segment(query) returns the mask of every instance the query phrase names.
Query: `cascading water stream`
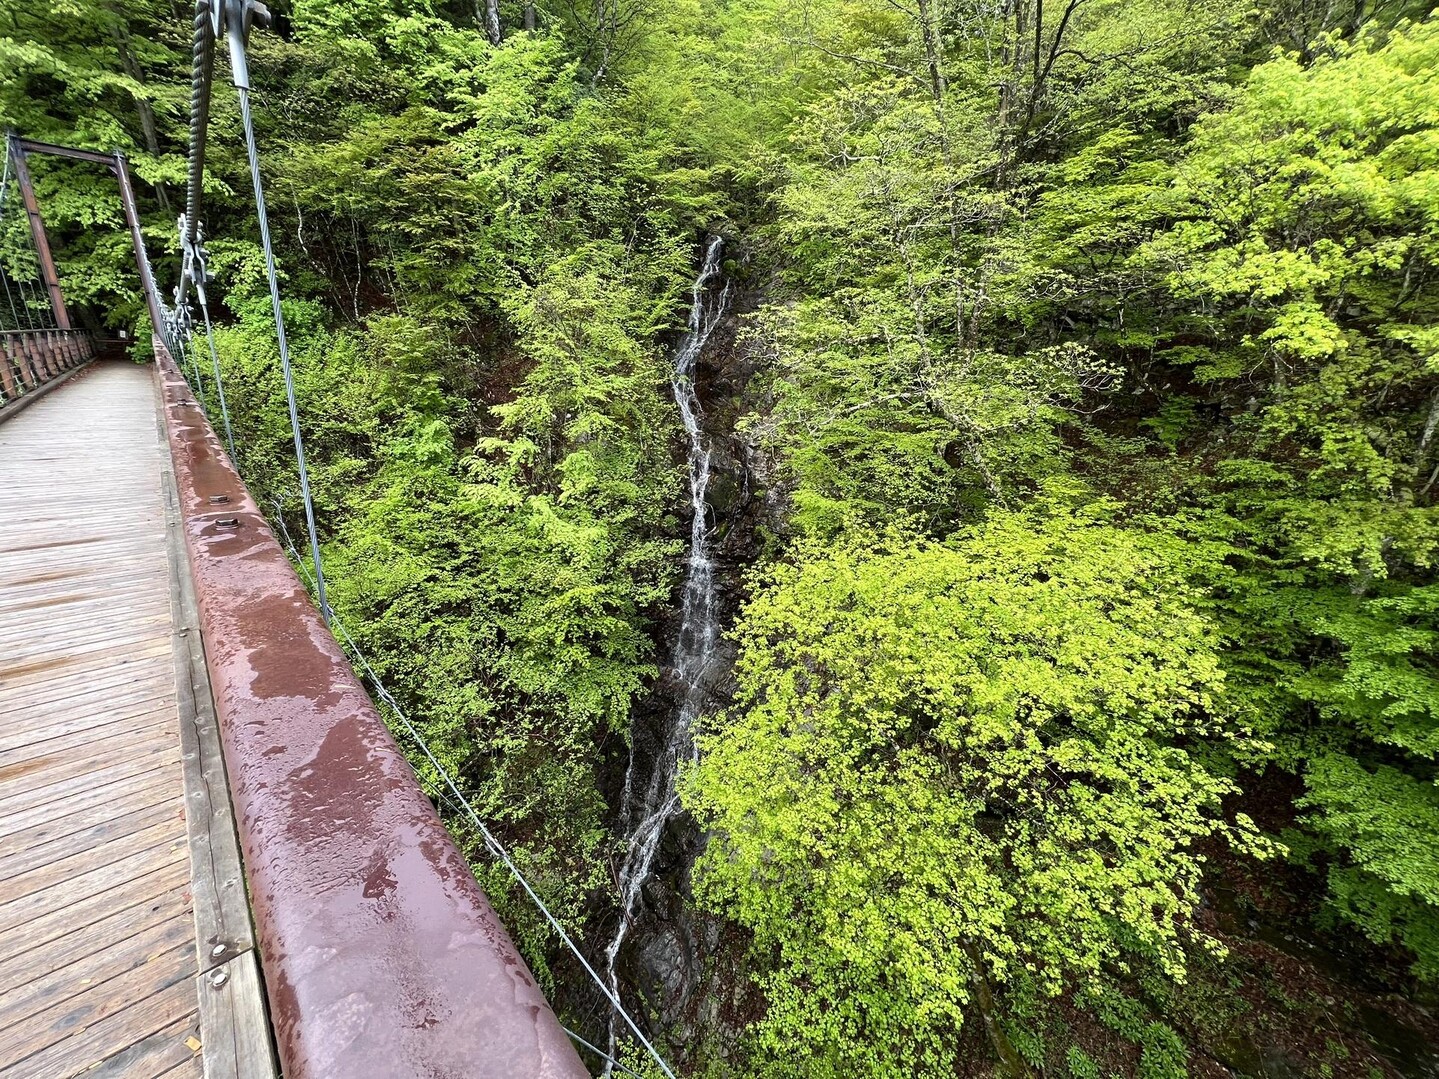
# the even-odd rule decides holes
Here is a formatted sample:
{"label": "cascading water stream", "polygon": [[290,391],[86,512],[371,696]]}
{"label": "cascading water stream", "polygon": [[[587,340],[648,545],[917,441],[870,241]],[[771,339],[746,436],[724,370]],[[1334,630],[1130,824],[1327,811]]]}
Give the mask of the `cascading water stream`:
{"label": "cascading water stream", "polygon": [[[681,692],[648,777],[637,777],[641,756],[632,745],[621,801],[620,824],[630,841],[619,875],[621,918],[616,934],[606,950],[606,976],[612,991],[618,999],[617,959],[630,929],[644,883],[648,879],[666,825],[678,807],[676,776],[680,755],[696,753],[691,730],[707,696],[706,672],[719,638],[713,561],[710,552],[706,497],[711,475],[712,452],[701,426],[701,410],[694,383],[695,366],[709,338],[726,311],[731,291],[727,282],[717,295],[712,287],[720,272],[723,239],[717,236],[707,242],[701,269],[694,283],[687,330],[676,349],[672,389],[688,438],[689,491],[692,510],[689,553],[681,600],[681,624],[673,655],[673,667]],[[616,1053],[618,1032],[613,1014],[609,1030],[610,1057]],[[608,1079],[613,1067],[607,1062],[603,1074]]]}

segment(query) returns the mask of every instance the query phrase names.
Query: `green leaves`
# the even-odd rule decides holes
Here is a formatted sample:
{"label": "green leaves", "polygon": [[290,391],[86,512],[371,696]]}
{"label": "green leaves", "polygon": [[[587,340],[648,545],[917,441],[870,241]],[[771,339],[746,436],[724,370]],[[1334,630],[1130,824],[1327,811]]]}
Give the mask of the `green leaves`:
{"label": "green leaves", "polygon": [[[1329,882],[1330,912],[1439,978],[1435,814],[1439,399],[1439,23],[1397,20],[1410,5],[1341,5],[1095,0],[1057,6],[773,0],[574,5],[493,47],[466,9],[389,0],[296,0],[277,34],[255,35],[257,113],[333,600],[391,686],[571,926],[606,925],[612,843],[602,775],[655,673],[681,556],[682,479],[665,363],[701,235],[723,231],[740,335],[705,359],[707,423],[731,421],[756,494],[733,541],[754,528],[763,551],[740,628],[735,707],[712,723],[684,797],[714,837],[696,880],[700,901],[752,930],[764,1006],[752,1040],[758,1073],[801,1076],[953,1073],[959,1024],[979,1019],[1002,1061],[1096,1076],[1112,1067],[1029,1026],[1072,1005],[1137,1047],[1140,1074],[1179,1075],[1185,1047],[1130,989],[1184,978],[1204,939],[1191,924],[1207,842],[1264,855],[1230,776],[1273,766],[1303,777],[1291,848]],[[0,121],[32,136],[127,153],[135,163],[152,254],[170,249],[188,102],[188,27],[163,6],[66,1],[16,9],[0,43]],[[216,93],[207,192],[220,345],[248,481],[293,508],[294,465],[232,97]],[[71,301],[119,327],[141,310],[109,179],[67,163],[35,166]],[[547,933],[498,875],[486,882],[543,975]],[[6,218],[0,263],[29,271],[21,222]]]}
{"label": "green leaves", "polygon": [[1315,810],[1308,821],[1319,837],[1339,853],[1327,870],[1331,904],[1340,917],[1356,925],[1376,944],[1401,944],[1416,956],[1415,974],[1430,980],[1439,978],[1439,845],[1439,788],[1391,766],[1366,767],[1347,755],[1327,754],[1315,757],[1305,771],[1306,794],[1299,805]]}
{"label": "green leaves", "polygon": [[[1180,978],[1201,865],[1192,845],[1213,834],[1262,852],[1247,821],[1223,822],[1218,803],[1232,787],[1187,752],[1181,738],[1243,739],[1226,720],[1217,637],[1192,605],[1179,545],[1063,513],[999,514],[939,545],[895,535],[799,550],[796,564],[774,569],[743,614],[737,707],[703,740],[700,762],[686,777],[685,802],[714,833],[696,881],[700,899],[745,923],[772,964],[766,983],[770,1008],[757,1034],[771,1075],[887,1074],[901,1059],[937,1070],[954,1050],[953,1030],[975,1007],[976,984],[1034,977],[1052,994],[1129,953],[1144,954]],[[802,1068],[790,1063],[796,1043],[811,1048]]]}
{"label": "green leaves", "polygon": [[[483,421],[490,434],[473,450],[474,417],[451,387],[464,353],[429,325],[401,315],[374,316],[361,328],[324,330],[314,308],[297,304],[287,316],[333,605],[379,673],[563,919],[579,930],[593,894],[606,888],[610,839],[596,771],[597,745],[626,727],[630,706],[654,676],[646,618],[671,590],[676,545],[657,537],[678,479],[668,454],[668,414],[658,393],[663,381],[652,350],[629,335],[618,316],[606,327],[596,313],[621,292],[601,275],[597,256],[583,285],[560,273],[533,296],[534,321],[520,313],[530,370],[514,400]],[[281,497],[293,511],[293,459],[271,328],[258,313],[254,322],[217,334],[245,473],[257,494]],[[546,970],[550,933],[503,873],[485,882],[539,971]],[[487,863],[477,837],[470,837],[482,873]]]}

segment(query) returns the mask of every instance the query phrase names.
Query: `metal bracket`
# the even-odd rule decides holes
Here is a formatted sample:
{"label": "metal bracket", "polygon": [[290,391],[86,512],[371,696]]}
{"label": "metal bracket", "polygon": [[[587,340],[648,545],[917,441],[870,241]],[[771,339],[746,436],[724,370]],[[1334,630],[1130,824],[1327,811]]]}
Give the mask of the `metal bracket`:
{"label": "metal bracket", "polygon": [[[182,253],[182,272],[192,285],[202,306],[207,306],[207,285],[214,279],[208,274],[207,265],[209,251],[204,245],[203,225],[197,221],[194,226],[194,243],[189,240],[189,223],[186,214],[180,214],[178,221],[178,228]],[[177,292],[177,301],[181,298]]]}
{"label": "metal bracket", "polygon": [[180,290],[177,286],[175,292],[176,306],[172,309],[166,311],[166,318],[171,330],[172,336],[178,341],[186,341],[190,340],[193,324],[193,319],[188,305],[180,295]]}
{"label": "metal bracket", "polygon": [[266,29],[271,25],[272,17],[266,5],[258,0],[209,0],[212,6],[211,23],[218,40],[222,31],[228,43],[231,61],[233,84],[239,89],[250,90],[250,83],[246,51],[251,28],[254,24]]}

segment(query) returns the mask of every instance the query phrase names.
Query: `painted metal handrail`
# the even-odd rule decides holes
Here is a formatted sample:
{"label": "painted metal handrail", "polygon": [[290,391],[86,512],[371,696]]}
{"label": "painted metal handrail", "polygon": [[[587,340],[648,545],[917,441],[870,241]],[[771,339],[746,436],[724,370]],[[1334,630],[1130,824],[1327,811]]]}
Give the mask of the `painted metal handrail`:
{"label": "painted metal handrail", "polygon": [[0,408],[42,390],[45,386],[95,357],[95,345],[89,332],[51,327],[25,330],[0,330]]}
{"label": "painted metal handrail", "polygon": [[467,1079],[584,1079],[588,1074],[456,846],[247,490],[178,367],[157,336],[155,353],[183,529],[259,942],[271,1021],[287,1079],[389,1079],[396,1076],[463,1076]]}

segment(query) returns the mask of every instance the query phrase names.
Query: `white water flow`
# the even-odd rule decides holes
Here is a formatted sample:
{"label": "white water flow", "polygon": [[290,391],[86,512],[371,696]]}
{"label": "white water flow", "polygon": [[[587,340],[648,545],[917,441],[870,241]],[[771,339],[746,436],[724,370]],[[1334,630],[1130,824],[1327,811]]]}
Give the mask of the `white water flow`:
{"label": "white water flow", "polygon": [[[630,841],[619,874],[621,921],[606,951],[606,978],[617,1000],[620,992],[616,967],[619,952],[629,932],[644,882],[648,879],[666,825],[678,807],[676,776],[680,755],[696,753],[691,730],[708,694],[705,673],[719,638],[713,562],[710,552],[706,497],[711,474],[711,449],[701,426],[701,411],[694,383],[695,366],[712,332],[724,315],[731,294],[728,282],[717,294],[712,287],[720,274],[722,239],[714,236],[707,244],[701,270],[694,283],[687,330],[676,349],[672,389],[688,438],[689,491],[692,510],[689,553],[681,600],[681,623],[671,662],[681,695],[647,777],[636,777],[641,755],[632,744],[621,802],[620,824]],[[613,1013],[609,1025],[610,1057],[616,1055],[618,1031]],[[603,1075],[608,1079],[613,1065],[606,1063]]]}

